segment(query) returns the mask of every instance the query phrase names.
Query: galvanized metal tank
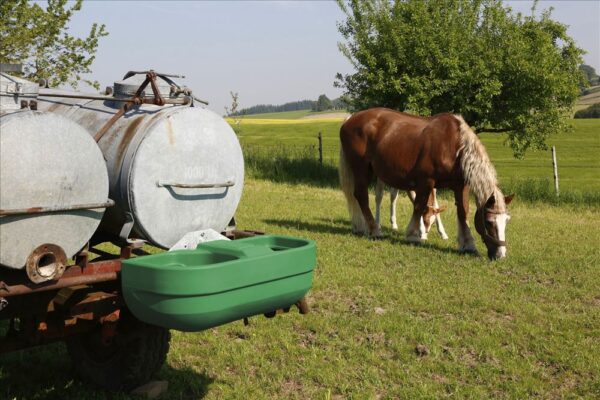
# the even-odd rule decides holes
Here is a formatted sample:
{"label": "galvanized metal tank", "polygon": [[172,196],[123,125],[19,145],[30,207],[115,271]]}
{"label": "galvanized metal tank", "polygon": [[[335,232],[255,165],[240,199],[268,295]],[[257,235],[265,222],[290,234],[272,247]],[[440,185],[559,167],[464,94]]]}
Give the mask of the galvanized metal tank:
{"label": "galvanized metal tank", "polygon": [[[203,229],[224,230],[235,213],[242,194],[244,175],[243,155],[237,137],[229,125],[222,117],[207,109],[185,105],[170,105],[160,106],[145,104],[134,106],[106,130],[106,124],[119,110],[123,103],[110,100],[56,98],[51,95],[64,95],[69,93],[50,90],[46,90],[40,98],[39,107],[70,118],[85,127],[92,137],[105,128],[105,133],[98,142],[107,164],[110,186],[110,196],[117,204],[106,212],[100,230],[114,236],[143,238],[162,248],[169,248],[188,232]],[[146,76],[136,75],[115,83],[112,99],[132,98]],[[182,98],[174,86],[157,80],[157,89],[165,99]],[[152,92],[149,84],[142,96],[150,96]]]}
{"label": "galvanized metal tank", "polygon": [[0,77],[1,91],[0,128],[0,265],[15,269],[25,269],[33,282],[40,282],[60,276],[65,266],[66,259],[71,257],[86,244],[95,232],[108,205],[108,175],[103,157],[97,145],[84,128],[75,122],[58,114],[30,110],[29,106],[34,104],[37,93],[37,85],[2,73]]}

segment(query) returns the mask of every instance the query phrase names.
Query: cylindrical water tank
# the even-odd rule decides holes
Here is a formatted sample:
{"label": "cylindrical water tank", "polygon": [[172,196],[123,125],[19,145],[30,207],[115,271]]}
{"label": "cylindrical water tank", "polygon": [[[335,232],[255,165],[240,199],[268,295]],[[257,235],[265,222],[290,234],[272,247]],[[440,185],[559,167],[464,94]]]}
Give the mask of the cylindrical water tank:
{"label": "cylindrical water tank", "polygon": [[[229,125],[222,117],[207,109],[180,105],[159,106],[144,104],[130,109],[110,127],[98,142],[107,164],[110,186],[110,197],[115,200],[116,206],[108,209],[100,228],[103,232],[123,238],[132,236],[148,240],[159,247],[169,248],[188,232],[204,229],[224,230],[235,213],[242,194],[244,175],[243,155],[237,137]],[[123,103],[109,100],[78,100],[52,97],[53,94],[66,94],[66,92],[45,91],[39,102],[39,107],[66,116],[85,127],[94,137],[119,110]],[[144,80],[144,76],[134,76],[114,84],[114,98],[130,98]],[[174,90],[163,82],[158,88],[162,96],[169,98]],[[148,84],[145,95],[153,95]]]}
{"label": "cylindrical water tank", "polygon": [[71,257],[87,243],[98,227],[108,202],[108,179],[106,167],[101,153],[97,145],[84,128],[63,116],[51,113],[25,110],[4,114],[4,109],[0,121],[0,265],[22,270],[27,264],[27,271],[33,281],[38,282],[54,278],[63,272],[65,258]]}

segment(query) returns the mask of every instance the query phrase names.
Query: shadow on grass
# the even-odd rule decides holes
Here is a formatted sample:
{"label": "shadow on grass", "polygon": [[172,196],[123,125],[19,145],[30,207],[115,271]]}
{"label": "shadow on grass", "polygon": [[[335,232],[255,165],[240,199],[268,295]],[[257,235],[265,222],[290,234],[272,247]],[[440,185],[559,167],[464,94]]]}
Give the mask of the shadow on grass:
{"label": "shadow on grass", "polygon": [[[345,236],[357,236],[351,230],[349,221],[337,218],[332,220],[322,219],[323,223],[319,222],[308,222],[297,219],[264,219],[263,222],[268,224],[284,228],[312,232],[331,234]],[[426,241],[419,245],[407,241],[403,235],[386,232],[384,237],[379,239],[371,239],[376,240],[387,241],[394,244],[410,247],[429,249],[446,254],[451,254],[478,257],[479,255],[462,252],[455,248],[441,246],[432,242]]]}
{"label": "shadow on grass", "polygon": [[[111,392],[96,388],[76,378],[76,366],[72,365],[64,344],[60,343],[54,344],[2,355],[0,363],[0,399],[90,399],[140,399],[144,397],[131,395],[123,392]],[[203,398],[208,392],[209,387],[214,380],[209,375],[198,373],[188,367],[181,369],[175,369],[165,363],[156,377],[157,380],[166,380],[169,384],[167,392],[162,395],[160,399],[196,399]]]}
{"label": "shadow on grass", "polygon": [[349,224],[346,226],[337,226],[325,223],[313,223],[304,221],[297,219],[264,219],[263,222],[272,225],[284,228],[300,230],[313,232],[326,233],[340,235],[352,235]]}

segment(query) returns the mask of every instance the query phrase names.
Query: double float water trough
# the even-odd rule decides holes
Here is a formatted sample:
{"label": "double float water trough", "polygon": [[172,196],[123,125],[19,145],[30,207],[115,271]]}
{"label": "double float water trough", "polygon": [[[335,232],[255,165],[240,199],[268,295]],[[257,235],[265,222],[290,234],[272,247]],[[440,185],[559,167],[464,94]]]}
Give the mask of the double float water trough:
{"label": "double float water trough", "polygon": [[154,325],[186,331],[196,331],[206,329],[258,314],[267,314],[279,309],[285,309],[298,302],[310,290],[316,258],[316,247],[314,241],[282,236],[257,236],[234,241],[215,241],[201,244],[194,250],[180,250],[125,260],[122,267],[122,285],[124,298],[128,307],[138,319]]}

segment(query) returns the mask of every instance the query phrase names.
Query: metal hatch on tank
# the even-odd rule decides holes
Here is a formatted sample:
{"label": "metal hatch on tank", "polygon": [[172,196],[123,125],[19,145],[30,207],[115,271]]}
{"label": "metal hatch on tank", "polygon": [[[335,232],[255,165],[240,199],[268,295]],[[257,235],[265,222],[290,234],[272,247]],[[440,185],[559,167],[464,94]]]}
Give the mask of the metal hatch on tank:
{"label": "metal hatch on tank", "polygon": [[[175,83],[170,76],[149,71],[142,74],[128,73],[124,80],[115,82],[111,96],[89,96],[86,100],[61,97],[70,93],[53,90],[43,90],[39,107],[68,116],[88,129],[89,134],[96,137],[106,160],[110,184],[110,194],[117,204],[105,214],[100,229],[109,234],[123,238],[133,236],[145,239],[162,248],[169,248],[187,232],[205,229],[224,230],[234,214],[242,194],[244,175],[243,157],[239,141],[228,123],[219,115],[207,109],[190,104],[190,90]],[[124,112],[122,104],[130,104]],[[135,103],[130,99],[137,96]]]}

